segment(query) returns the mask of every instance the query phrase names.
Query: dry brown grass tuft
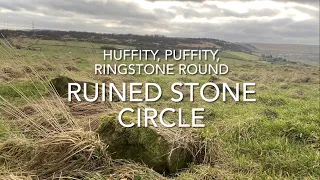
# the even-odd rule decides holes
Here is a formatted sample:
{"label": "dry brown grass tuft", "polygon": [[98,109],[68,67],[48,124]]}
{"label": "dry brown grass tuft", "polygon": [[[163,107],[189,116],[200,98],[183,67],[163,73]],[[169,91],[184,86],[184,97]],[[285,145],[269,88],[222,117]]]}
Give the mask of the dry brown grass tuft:
{"label": "dry brown grass tuft", "polygon": [[0,175],[0,179],[7,180],[31,180],[40,179],[36,176],[26,175],[27,176],[21,175],[10,174],[6,175]]}
{"label": "dry brown grass tuft", "polygon": [[[3,165],[6,172],[0,173],[6,179],[30,179],[30,175],[34,175],[40,179],[49,178],[74,177],[82,179],[92,172],[98,171],[102,171],[112,165],[111,160],[106,150],[106,145],[101,142],[98,135],[94,132],[90,131],[85,131],[80,128],[77,122],[68,110],[68,108],[64,103],[55,90],[50,87],[47,79],[42,79],[34,68],[30,66],[26,69],[24,74],[32,84],[35,79],[40,79],[43,87],[48,89],[49,95],[44,95],[39,92],[41,98],[36,101],[28,98],[23,92],[13,86],[12,87],[28,105],[23,108],[19,108],[0,96],[0,110],[15,118],[9,119],[5,119],[6,123],[14,130],[7,139],[0,141],[0,156],[1,168]],[[12,59],[12,63],[19,67],[22,62],[26,62],[23,56],[19,56],[12,47],[5,51],[6,55],[5,59]],[[5,68],[5,74],[14,74],[12,69]],[[21,175],[15,175],[11,172],[25,172]],[[45,65],[51,69],[55,69],[53,65]]]}
{"label": "dry brown grass tuft", "polygon": [[2,73],[3,74],[4,74],[10,78],[18,78],[23,76],[23,74],[21,70],[12,68],[13,67],[4,67],[1,69]]}
{"label": "dry brown grass tuft", "polygon": [[112,168],[111,169],[110,175],[106,176],[109,177],[111,179],[126,179],[130,180],[137,179],[152,179],[163,180],[168,179],[151,169],[143,165],[142,165],[127,161],[118,161],[113,163],[115,163],[115,166]]}
{"label": "dry brown grass tuft", "polygon": [[46,176],[48,174],[59,173],[69,175],[77,175],[83,171],[86,172],[101,170],[100,169],[110,167],[111,163],[111,159],[107,154],[105,145],[101,142],[97,134],[93,132],[75,131],[69,131],[71,132],[66,132],[55,134],[50,137],[43,139],[39,140],[36,144],[35,155],[32,160],[27,163],[27,169],[30,171],[35,171],[38,175],[42,176]]}
{"label": "dry brown grass tuft", "polygon": [[31,159],[34,154],[35,146],[34,142],[29,139],[22,137],[10,137],[12,138],[9,138],[5,141],[1,142],[0,147],[0,162],[4,164],[7,169],[18,172],[22,169],[21,165],[26,163],[31,160]]}
{"label": "dry brown grass tuft", "polygon": [[46,138],[36,139],[16,138],[10,139],[0,144],[0,160],[5,163],[6,167],[10,168],[11,171],[16,171],[31,172],[32,174],[36,174],[40,177],[47,178],[55,174],[59,174],[63,176],[77,177],[78,176],[84,177],[89,172],[100,171],[111,167],[111,159],[108,155],[106,149],[107,148],[100,140],[97,134],[93,132],[73,131],[60,133],[54,134]]}
{"label": "dry brown grass tuft", "polygon": [[16,79],[25,77],[25,76],[22,69],[17,68],[13,68],[7,65],[3,65],[0,69],[0,83],[1,81],[5,82],[9,81],[13,79]]}
{"label": "dry brown grass tuft", "polygon": [[69,102],[68,105],[68,106],[70,109],[71,114],[76,117],[82,117],[89,116],[93,115],[100,114],[107,111],[111,109],[112,107],[110,102],[101,102],[97,101],[95,102],[90,103],[88,102],[76,102],[78,103],[73,102]]}
{"label": "dry brown grass tuft", "polygon": [[[208,163],[210,164],[216,162],[216,149],[215,144],[212,140],[205,139],[196,131],[191,129],[171,128],[166,128],[160,127],[156,128],[150,127],[163,137],[164,137],[169,144],[171,144],[171,150],[170,152],[172,153],[177,149],[181,148],[187,150],[193,157],[193,162],[196,163]],[[170,155],[169,153],[169,157],[170,159]]]}

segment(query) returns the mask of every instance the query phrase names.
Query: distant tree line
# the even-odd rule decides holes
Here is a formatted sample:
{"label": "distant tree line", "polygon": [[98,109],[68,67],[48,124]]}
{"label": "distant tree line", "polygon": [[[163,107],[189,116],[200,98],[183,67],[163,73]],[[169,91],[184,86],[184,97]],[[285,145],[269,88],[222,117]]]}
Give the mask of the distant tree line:
{"label": "distant tree line", "polygon": [[[89,32],[67,31],[39,30],[34,31],[22,30],[1,30],[1,33],[9,37],[25,37],[41,39],[50,40],[77,41],[97,43],[106,44],[115,44],[122,45],[133,46],[139,49],[147,48],[148,49],[152,48],[157,49],[216,49],[216,46],[220,47],[221,50],[227,50],[251,53],[251,50],[247,47],[238,44],[232,43],[225,41],[216,39],[204,38],[186,38],[166,37],[162,35],[144,35],[122,34],[117,34],[113,33],[109,34]],[[187,45],[194,44],[199,44],[204,43],[211,43],[215,45],[210,48],[208,47],[199,47],[195,48]],[[177,47],[178,43],[181,46]]]}
{"label": "distant tree line", "polygon": [[288,61],[284,58],[280,57],[273,57],[272,55],[268,55],[262,54],[261,56],[261,60],[271,62],[286,62]]}

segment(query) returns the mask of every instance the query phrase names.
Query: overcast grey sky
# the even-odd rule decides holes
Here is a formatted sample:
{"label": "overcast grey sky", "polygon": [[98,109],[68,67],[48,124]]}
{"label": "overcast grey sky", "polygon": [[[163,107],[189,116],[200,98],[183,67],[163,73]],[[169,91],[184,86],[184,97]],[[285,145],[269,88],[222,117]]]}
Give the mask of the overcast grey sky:
{"label": "overcast grey sky", "polygon": [[7,27],[10,29],[31,29],[33,21],[37,29],[69,30],[111,33],[152,34],[159,34],[167,36],[213,38],[236,42],[257,42],[280,43],[309,44],[319,44],[319,0],[308,0],[304,1],[294,0],[290,1],[282,0],[269,0],[215,1],[204,0],[196,1],[189,1],[185,0],[175,1],[145,0],[0,0],[0,30]]}

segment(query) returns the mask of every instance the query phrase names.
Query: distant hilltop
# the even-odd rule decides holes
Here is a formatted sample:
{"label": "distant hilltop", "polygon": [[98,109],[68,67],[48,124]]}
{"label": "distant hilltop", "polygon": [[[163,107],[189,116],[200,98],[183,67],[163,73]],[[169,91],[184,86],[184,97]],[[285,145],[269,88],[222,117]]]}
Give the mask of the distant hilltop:
{"label": "distant hilltop", "polygon": [[262,58],[266,58],[270,60],[270,59],[283,61],[285,59],[289,61],[300,63],[308,64],[309,65],[318,66],[320,65],[319,56],[319,45],[313,45],[291,44],[279,44],[257,43],[244,43],[240,45],[247,47],[248,48],[249,48],[252,53],[261,56]]}
{"label": "distant hilltop", "polygon": [[41,39],[50,40],[75,41],[80,41],[96,43],[111,44],[115,44],[131,46],[135,47],[137,49],[151,49],[149,48],[158,49],[195,49],[199,50],[204,49],[215,49],[235,51],[242,52],[250,53],[253,51],[251,49],[245,46],[221,40],[216,39],[204,38],[186,38],[168,37],[160,35],[145,35],[123,34],[106,34],[90,32],[64,31],[46,30],[1,30],[2,34],[9,37],[20,37]]}

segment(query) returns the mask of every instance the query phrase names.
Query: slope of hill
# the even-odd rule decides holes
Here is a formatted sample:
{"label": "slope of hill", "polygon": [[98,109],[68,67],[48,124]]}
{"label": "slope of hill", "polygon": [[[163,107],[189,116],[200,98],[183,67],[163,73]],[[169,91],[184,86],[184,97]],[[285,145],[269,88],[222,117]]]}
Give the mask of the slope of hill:
{"label": "slope of hill", "polygon": [[102,43],[122,45],[133,46],[139,49],[151,49],[149,48],[158,49],[215,49],[228,50],[233,51],[244,52],[251,53],[250,48],[237,44],[221,40],[216,39],[202,38],[183,38],[167,37],[159,35],[149,35],[141,36],[143,35],[123,34],[105,34],[89,32],[62,31],[42,30],[33,31],[13,30],[1,30],[0,33],[4,34],[9,37],[24,37],[22,38],[30,37],[34,39],[51,40],[74,41],[78,41],[96,43]]}
{"label": "slope of hill", "polygon": [[[126,179],[130,180],[157,179],[163,180],[208,179],[316,179],[320,177],[319,154],[320,141],[319,104],[319,68],[291,63],[280,63],[258,60],[258,56],[232,51],[222,51],[219,55],[220,61],[230,66],[230,72],[223,76],[197,74],[190,76],[176,74],[171,76],[159,75],[122,75],[117,74],[103,75],[94,75],[92,70],[95,64],[107,63],[101,57],[101,46],[112,46],[118,48],[136,48],[127,44],[107,43],[91,43],[76,41],[73,36],[62,40],[48,40],[24,37],[1,39],[0,53],[0,179],[77,179]],[[113,83],[120,86],[124,83],[137,82],[155,82],[160,85],[165,93],[157,102],[128,103],[120,101],[104,102],[100,100],[91,103],[85,102],[68,102],[65,92],[67,83],[74,82],[103,83]],[[193,108],[205,107],[204,118],[205,128],[124,128],[119,125],[115,114],[125,107],[136,109],[148,107],[160,110],[170,107],[176,108],[181,107],[185,112],[191,112]],[[176,82],[204,84],[208,82],[215,83],[256,82],[256,94],[252,94],[257,102],[234,102],[228,94],[226,101],[204,102],[196,95],[193,102],[186,100],[177,103],[169,100],[175,95],[171,90],[171,84]],[[178,115],[169,112],[165,121],[178,123]],[[213,97],[218,92],[209,88],[205,90],[206,96]],[[186,98],[190,96],[190,91],[184,86],[180,90]],[[132,122],[137,120],[134,114],[128,114],[125,119]],[[184,63],[197,65],[203,63],[187,59]],[[192,115],[187,113],[183,117],[189,124]],[[168,62],[140,61],[151,63],[163,64]],[[200,94],[200,88],[195,88],[194,94]],[[156,91],[151,90],[151,96],[155,95]],[[210,45],[203,42],[202,46]],[[121,61],[126,64],[130,61]]]}
{"label": "slope of hill", "polygon": [[286,59],[289,61],[299,62],[302,63],[317,66],[319,66],[319,45],[309,45],[287,44],[276,44],[256,43],[249,43],[245,44],[240,44],[248,48],[254,53],[259,55],[263,54],[267,55],[271,55],[274,57],[281,57]]}

